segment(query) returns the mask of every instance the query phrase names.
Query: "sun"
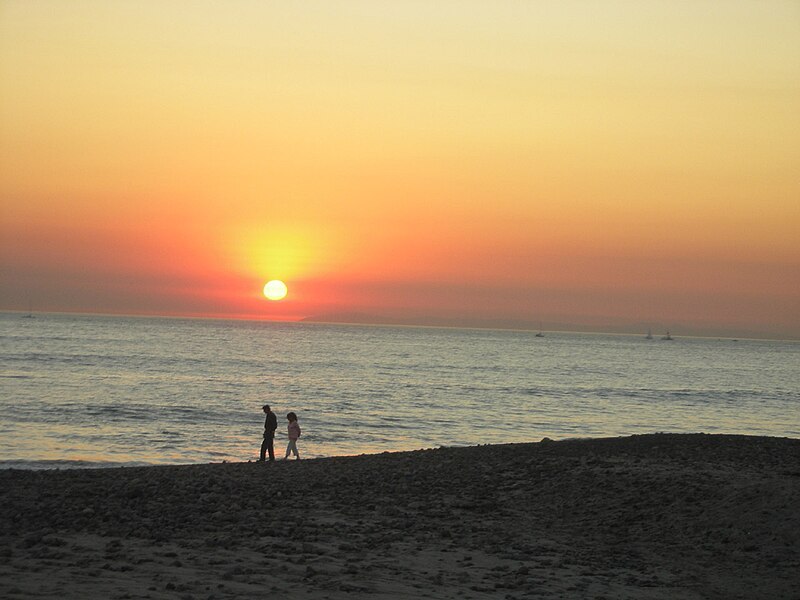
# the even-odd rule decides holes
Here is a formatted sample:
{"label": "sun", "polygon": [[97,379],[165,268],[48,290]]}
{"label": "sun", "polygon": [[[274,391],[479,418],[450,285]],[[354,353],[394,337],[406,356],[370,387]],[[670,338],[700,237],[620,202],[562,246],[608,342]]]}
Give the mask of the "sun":
{"label": "sun", "polygon": [[275,301],[283,299],[287,294],[288,289],[284,282],[277,280],[271,280],[264,285],[263,292],[265,297],[270,300]]}

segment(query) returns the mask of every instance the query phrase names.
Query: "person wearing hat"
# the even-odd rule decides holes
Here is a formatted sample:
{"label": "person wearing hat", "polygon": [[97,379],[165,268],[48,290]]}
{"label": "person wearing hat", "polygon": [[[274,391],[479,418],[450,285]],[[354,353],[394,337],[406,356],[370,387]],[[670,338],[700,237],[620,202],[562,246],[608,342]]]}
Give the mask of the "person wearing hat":
{"label": "person wearing hat", "polygon": [[265,404],[262,409],[266,416],[264,427],[264,438],[261,446],[259,462],[265,461],[266,454],[269,453],[269,461],[272,462],[275,460],[274,447],[274,435],[277,428],[277,419],[275,415],[271,410],[269,405]]}

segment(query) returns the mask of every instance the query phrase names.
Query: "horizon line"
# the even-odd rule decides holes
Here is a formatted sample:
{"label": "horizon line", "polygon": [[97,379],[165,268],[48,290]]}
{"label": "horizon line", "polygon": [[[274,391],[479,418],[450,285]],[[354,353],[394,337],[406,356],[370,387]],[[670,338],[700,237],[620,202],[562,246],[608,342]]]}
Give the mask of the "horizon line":
{"label": "horizon line", "polygon": [[[388,327],[430,329],[442,329],[484,331],[512,331],[528,333],[539,331],[544,333],[565,334],[608,335],[633,337],[644,336],[644,332],[614,331],[611,325],[608,330],[584,330],[576,328],[592,327],[578,323],[572,324],[576,329],[553,329],[533,327],[529,328],[519,326],[459,325],[391,322],[388,316],[386,322],[381,321],[379,316],[364,314],[365,317],[374,317],[376,321],[343,321],[327,320],[320,315],[300,316],[293,318],[287,318],[242,314],[143,313],[112,312],[108,311],[58,310],[33,311],[14,309],[0,309],[0,313],[29,315],[97,316],[101,317],[173,319],[224,321],[244,321],[258,323],[270,323],[375,327]],[[716,339],[736,341],[741,340],[786,342],[800,343],[800,337],[753,337],[753,332],[747,335],[707,335],[671,333],[673,340],[684,339]],[[654,337],[654,341],[662,341],[659,336]]]}

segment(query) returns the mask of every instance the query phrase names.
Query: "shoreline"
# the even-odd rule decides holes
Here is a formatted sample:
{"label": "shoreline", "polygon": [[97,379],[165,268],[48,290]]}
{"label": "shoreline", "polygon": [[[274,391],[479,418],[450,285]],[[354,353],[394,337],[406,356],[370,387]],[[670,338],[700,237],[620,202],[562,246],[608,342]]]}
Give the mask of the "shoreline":
{"label": "shoreline", "polygon": [[262,464],[254,462],[55,470],[0,469],[0,597],[41,598],[59,594],[68,598],[249,598],[277,594],[287,598],[657,598],[790,598],[800,587],[800,445],[799,439],[717,434],[660,434],[432,449]]}
{"label": "shoreline", "polygon": [[[246,459],[235,459],[210,462],[163,462],[96,460],[74,459],[0,459],[0,474],[4,471],[59,472],[70,471],[128,469],[143,468],[181,468],[218,465],[232,465],[251,464],[257,462],[257,457]],[[691,436],[697,435],[706,436],[746,438],[759,438],[796,441],[800,442],[800,437],[769,435],[726,433],[655,432],[626,436],[582,437],[544,438],[538,442],[528,441],[499,444],[493,443],[457,446],[443,446],[398,450],[388,450],[369,452],[315,456],[304,458],[303,462],[323,460],[376,456],[390,454],[401,454],[442,450],[464,450],[470,448],[520,446],[545,442],[587,442],[616,439],[639,438],[664,435]],[[276,456],[282,455],[282,448],[276,447]],[[258,448],[254,446],[254,455],[258,453]],[[278,457],[279,463],[282,457]]]}

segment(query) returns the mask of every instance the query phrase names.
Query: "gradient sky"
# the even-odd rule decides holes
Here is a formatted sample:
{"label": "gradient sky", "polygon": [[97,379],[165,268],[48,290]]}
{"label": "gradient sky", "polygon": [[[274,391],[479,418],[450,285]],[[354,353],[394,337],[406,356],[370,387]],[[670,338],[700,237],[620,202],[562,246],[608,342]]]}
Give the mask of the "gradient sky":
{"label": "gradient sky", "polygon": [[[0,309],[70,311],[289,319],[340,311],[415,318],[502,319],[595,326],[643,324],[689,331],[751,332],[800,338],[800,2],[678,2],[451,2],[69,1],[1,0],[0,22]],[[290,296],[278,303],[264,300],[260,288],[273,277],[286,281]]]}

